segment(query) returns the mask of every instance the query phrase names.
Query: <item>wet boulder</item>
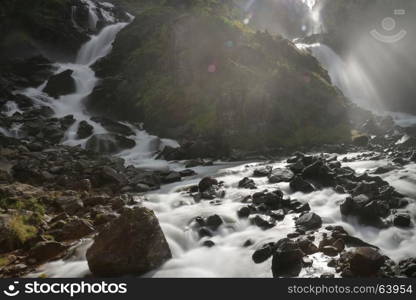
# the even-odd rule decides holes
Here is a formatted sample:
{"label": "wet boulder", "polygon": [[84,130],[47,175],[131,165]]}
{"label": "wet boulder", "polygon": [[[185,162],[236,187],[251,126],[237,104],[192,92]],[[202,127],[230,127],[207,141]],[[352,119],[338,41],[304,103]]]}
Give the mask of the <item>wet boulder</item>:
{"label": "wet boulder", "polygon": [[312,212],[302,214],[295,222],[297,228],[301,230],[306,231],[320,228],[322,225],[322,221],[321,217],[316,214]]}
{"label": "wet boulder", "polygon": [[269,183],[275,183],[286,182],[290,182],[294,176],[294,174],[291,170],[284,168],[275,168],[277,169],[273,169],[268,178],[269,179]]}
{"label": "wet boulder", "polygon": [[270,166],[264,166],[266,167],[261,167],[254,170],[253,173],[253,177],[268,177],[272,170],[272,167]]}
{"label": "wet boulder", "polygon": [[393,222],[395,226],[402,227],[409,227],[411,224],[411,218],[409,214],[400,213],[395,215],[394,218]]}
{"label": "wet boulder", "polygon": [[120,135],[112,134],[96,134],[89,139],[86,144],[86,149],[88,150],[97,152],[105,154],[114,154],[118,152],[123,150],[130,149],[136,146],[136,142],[135,141]]}
{"label": "wet boulder", "polygon": [[262,245],[264,246],[254,252],[252,256],[252,260],[257,264],[263,263],[271,257],[272,257],[274,250],[274,244],[272,243],[268,243],[270,244]]}
{"label": "wet boulder", "polygon": [[250,189],[255,189],[257,188],[254,181],[251,179],[247,177],[246,177],[239,181],[238,186],[239,188]]}
{"label": "wet boulder", "polygon": [[275,248],[276,249],[273,255],[272,264],[272,271],[273,277],[293,277],[298,276],[302,268],[304,254],[297,243],[287,238],[280,240],[276,243]]}
{"label": "wet boulder", "polygon": [[109,226],[104,228],[95,239],[94,244],[87,250],[87,258],[89,267],[91,271],[95,276],[104,277],[112,277],[130,275],[142,275],[159,267],[172,257],[169,247],[158,221],[152,210],[142,207],[137,207],[133,209],[125,209],[119,218],[113,221]]}
{"label": "wet boulder", "polygon": [[92,117],[91,120],[100,124],[107,130],[112,133],[113,133],[125,136],[130,136],[134,135],[134,131],[132,130],[130,126],[121,123],[104,117]]}
{"label": "wet boulder", "polygon": [[76,91],[76,87],[75,82],[72,76],[73,72],[72,70],[66,70],[49,78],[48,82],[43,91],[47,93],[50,96],[54,98],[58,98],[61,96],[71,94],[75,92]]}
{"label": "wet boulder", "polygon": [[84,139],[90,137],[93,133],[95,128],[86,121],[84,120],[79,123],[79,124],[77,132],[77,138],[80,139]]}
{"label": "wet boulder", "polygon": [[30,250],[28,255],[30,259],[35,259],[37,263],[40,263],[48,261],[53,259],[60,255],[64,254],[68,247],[61,243],[54,241],[42,241],[38,243],[31,249]]}
{"label": "wet boulder", "polygon": [[311,192],[315,191],[315,189],[313,185],[306,181],[301,177],[299,176],[295,176],[290,182],[290,188],[295,192],[311,193]]}
{"label": "wet boulder", "polygon": [[385,263],[385,257],[376,250],[372,248],[368,247],[360,247],[355,250],[351,255],[350,262],[349,260],[350,265],[350,269],[354,276],[359,276],[368,277],[377,275],[380,269]]}

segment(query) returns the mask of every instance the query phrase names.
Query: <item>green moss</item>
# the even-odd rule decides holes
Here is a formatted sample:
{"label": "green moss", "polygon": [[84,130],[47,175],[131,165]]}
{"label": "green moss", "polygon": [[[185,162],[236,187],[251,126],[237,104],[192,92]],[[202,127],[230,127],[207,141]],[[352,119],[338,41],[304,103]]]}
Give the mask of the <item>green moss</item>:
{"label": "green moss", "polygon": [[9,264],[10,260],[8,257],[4,256],[2,257],[0,257],[0,268],[5,266]]}
{"label": "green moss", "polygon": [[2,197],[1,199],[0,197],[0,208],[4,210],[10,209],[19,210],[23,210],[32,212],[39,215],[44,215],[45,213],[45,208],[41,201],[38,199],[33,198],[27,199],[19,199],[6,197]]}
{"label": "green moss", "polygon": [[16,237],[22,244],[26,242],[28,240],[36,236],[36,235],[38,231],[36,227],[32,225],[29,224],[30,220],[31,219],[25,216],[13,216],[11,221],[10,222],[10,229]]}

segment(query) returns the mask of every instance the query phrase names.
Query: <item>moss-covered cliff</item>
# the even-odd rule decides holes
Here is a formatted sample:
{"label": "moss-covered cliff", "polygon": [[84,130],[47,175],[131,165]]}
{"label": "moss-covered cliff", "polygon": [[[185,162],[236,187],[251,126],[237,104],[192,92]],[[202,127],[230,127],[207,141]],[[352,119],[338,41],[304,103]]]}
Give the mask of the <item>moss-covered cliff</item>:
{"label": "moss-covered cliff", "polygon": [[136,1],[123,0],[137,14],[134,22],[119,34],[111,55],[95,66],[99,76],[104,78],[88,101],[88,107],[97,113],[104,113],[110,116],[144,122],[146,128],[155,133],[179,139],[192,139],[198,137],[215,141],[224,148],[232,147],[252,149],[290,145],[333,142],[345,139],[349,133],[345,114],[344,99],[331,85],[327,73],[312,56],[298,51],[291,42],[281,37],[254,31],[240,22],[238,10],[229,3],[224,4],[219,1],[167,1],[157,5]]}

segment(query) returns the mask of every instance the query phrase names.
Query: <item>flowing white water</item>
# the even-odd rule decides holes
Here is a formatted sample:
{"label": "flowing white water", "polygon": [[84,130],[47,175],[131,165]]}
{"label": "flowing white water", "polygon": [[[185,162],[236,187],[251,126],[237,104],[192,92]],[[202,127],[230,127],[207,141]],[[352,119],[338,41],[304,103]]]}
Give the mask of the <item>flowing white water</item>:
{"label": "flowing white water", "polygon": [[[160,268],[146,275],[150,277],[271,277],[271,260],[255,265],[251,258],[253,251],[266,243],[277,241],[294,231],[294,218],[296,214],[288,215],[272,229],[265,231],[237,217],[236,211],[245,204],[241,203],[242,198],[256,191],[237,188],[238,183],[243,177],[250,176],[259,163],[244,164],[240,163],[232,166],[228,164],[217,164],[211,167],[193,168],[199,175],[182,182],[165,186],[160,190],[137,199],[140,204],[155,210],[174,257]],[[318,191],[312,194],[292,193],[287,183],[269,185],[266,178],[254,178],[259,190],[280,188],[286,196],[308,202],[313,210],[323,218],[324,226],[332,224],[344,226],[348,232],[380,247],[384,253],[397,260],[413,256],[416,243],[416,233],[414,228],[404,229],[393,227],[383,230],[360,225],[354,218],[343,219],[339,211],[339,204],[348,195],[340,195],[329,189]],[[85,142],[76,139],[75,134],[78,124],[82,120],[88,120],[94,127],[94,133],[106,132],[104,128],[93,122],[83,108],[82,101],[96,85],[97,79],[90,67],[93,63],[110,52],[112,43],[117,33],[125,25],[115,24],[106,28],[81,48],[76,64],[57,64],[58,72],[68,69],[74,70],[73,76],[76,81],[77,92],[72,95],[64,96],[57,100],[52,99],[41,92],[44,86],[26,91],[41,104],[51,106],[59,117],[72,113],[78,122],[68,130],[65,143],[75,145]],[[154,156],[163,144],[175,146],[175,141],[162,140],[134,127],[135,135],[131,137],[137,142],[136,147],[118,154],[130,164],[143,168],[166,168],[166,162],[155,163]],[[75,247],[76,255],[67,260],[61,260],[43,265],[34,276],[44,274],[51,277],[82,277],[89,273],[85,254],[92,240],[86,239]],[[362,91],[358,93],[354,88],[359,82],[348,74],[343,74],[345,66],[336,54],[321,46],[311,47],[317,56],[321,50],[322,60],[327,59],[328,67],[335,83],[342,89],[349,92],[352,99],[357,101],[366,99]],[[195,202],[193,198],[180,191],[183,187],[195,184],[205,175],[212,175],[223,181],[227,196],[218,203],[213,204],[208,201]],[[383,178],[409,197],[415,198],[416,184],[416,165],[412,164],[400,169],[384,174]],[[214,214],[220,215],[225,222],[210,240],[214,241],[216,245],[210,249],[201,244],[208,238],[199,239],[193,220],[198,216],[206,217]],[[327,267],[328,258],[319,253],[311,256],[314,262],[313,266],[302,270],[301,277],[312,277],[333,270]],[[366,171],[388,163],[382,161],[360,161],[346,164],[360,172]],[[416,206],[413,201],[406,209],[416,220]],[[251,240],[254,245],[242,247],[246,240]],[[273,167],[283,167],[285,163],[279,162]]]}

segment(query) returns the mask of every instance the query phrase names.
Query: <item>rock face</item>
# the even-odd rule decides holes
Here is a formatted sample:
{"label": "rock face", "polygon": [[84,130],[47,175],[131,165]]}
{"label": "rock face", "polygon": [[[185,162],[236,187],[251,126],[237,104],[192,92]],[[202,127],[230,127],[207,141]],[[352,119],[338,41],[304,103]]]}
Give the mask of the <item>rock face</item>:
{"label": "rock face", "polygon": [[50,96],[54,98],[58,98],[61,96],[69,94],[74,93],[76,88],[74,79],[72,77],[73,70],[67,70],[60,73],[49,78],[49,80],[46,86],[43,91],[50,95]]}
{"label": "rock face", "polygon": [[[234,1],[166,1],[153,10],[148,9],[145,18],[137,18],[118,36],[111,54],[95,66],[98,76],[104,79],[88,99],[87,106],[93,112],[117,118],[144,122],[148,129],[160,136],[165,136],[179,140],[186,139],[195,140],[199,137],[214,146],[214,153],[228,154],[230,149],[259,150],[263,148],[308,143],[333,142],[349,139],[344,97],[331,84],[328,75],[311,55],[300,51],[288,40],[265,33],[247,31],[233,12],[237,10]],[[203,18],[197,14],[182,15],[184,2],[189,9],[203,10],[207,12]],[[140,7],[140,1],[128,1],[133,12]],[[162,57],[173,57],[169,64]],[[296,116],[297,122],[291,122],[291,116]],[[188,110],[189,104],[199,109]],[[216,22],[219,15],[225,22]],[[236,63],[228,64],[229,59]]]}
{"label": "rock face", "polygon": [[129,275],[142,275],[160,266],[172,257],[169,247],[157,220],[153,212],[145,208],[135,208],[133,209],[126,209],[119,218],[112,222],[108,228],[104,228],[96,238],[94,244],[88,249],[87,254],[88,264],[92,273],[96,276],[107,277]]}

